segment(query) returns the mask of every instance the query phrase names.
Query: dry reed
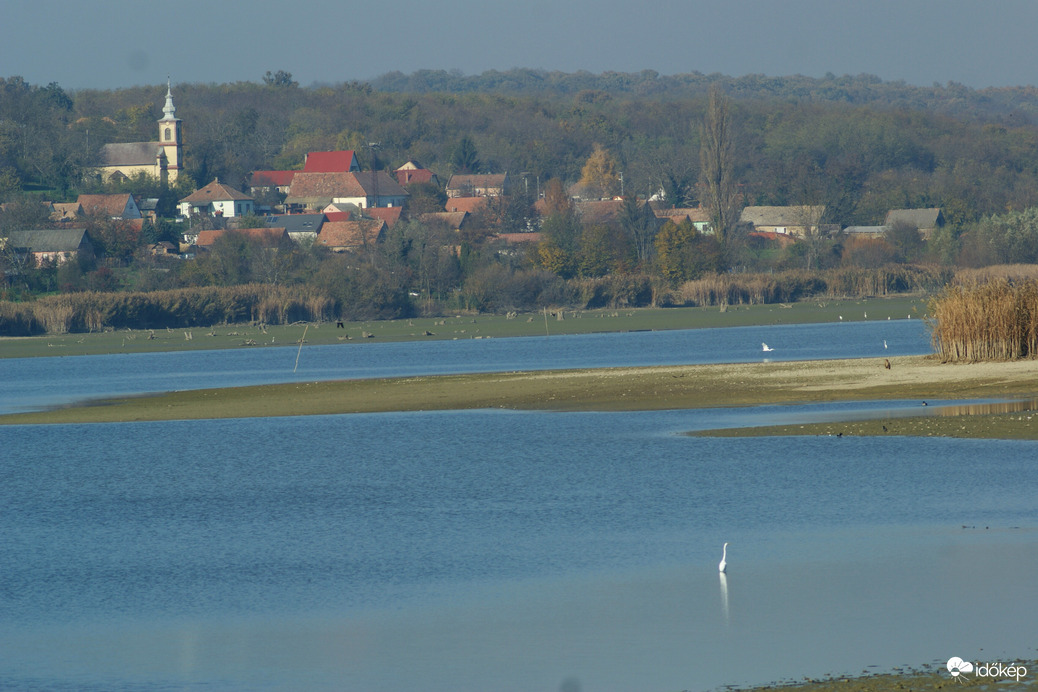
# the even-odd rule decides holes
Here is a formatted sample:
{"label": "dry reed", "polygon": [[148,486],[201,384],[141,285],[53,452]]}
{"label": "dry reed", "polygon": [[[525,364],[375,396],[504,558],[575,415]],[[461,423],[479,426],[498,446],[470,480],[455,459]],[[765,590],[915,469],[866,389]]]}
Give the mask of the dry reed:
{"label": "dry reed", "polygon": [[1005,361],[1038,356],[1038,278],[1016,282],[1000,276],[983,282],[975,281],[967,284],[964,279],[952,284],[931,301],[929,309],[933,344],[937,355],[946,362]]}

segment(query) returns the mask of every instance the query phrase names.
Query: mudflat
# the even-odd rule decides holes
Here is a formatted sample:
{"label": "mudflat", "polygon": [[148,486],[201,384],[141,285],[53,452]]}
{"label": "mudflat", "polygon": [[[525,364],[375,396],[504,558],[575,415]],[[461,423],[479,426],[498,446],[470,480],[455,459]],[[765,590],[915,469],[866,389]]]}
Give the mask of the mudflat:
{"label": "mudflat", "polygon": [[[0,417],[1,424],[79,423],[311,415],[375,412],[493,408],[568,411],[608,411],[682,409],[750,406],[762,404],[862,400],[940,400],[1038,397],[1038,361],[961,364],[944,364],[932,357],[916,356],[889,359],[868,359],[590,369],[433,376],[283,384],[174,392],[141,397],[102,400],[41,412],[14,414]],[[1038,438],[1023,415],[1017,432],[981,436]],[[788,434],[826,434],[822,431],[808,432],[801,426],[786,426]],[[738,434],[761,434],[761,429],[742,429]],[[979,419],[987,416],[967,416],[960,419]]]}

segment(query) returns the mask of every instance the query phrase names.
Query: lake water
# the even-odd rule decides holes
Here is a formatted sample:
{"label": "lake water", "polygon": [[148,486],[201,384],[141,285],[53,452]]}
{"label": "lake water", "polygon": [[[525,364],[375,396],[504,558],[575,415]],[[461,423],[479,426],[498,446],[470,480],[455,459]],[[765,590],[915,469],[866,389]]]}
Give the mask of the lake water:
{"label": "lake water", "polygon": [[[928,332],[923,320],[902,320],[684,330],[448,341],[384,343],[356,343],[326,346],[242,348],[229,350],[16,359],[0,359],[0,413],[34,409],[87,398],[150,392],[285,382],[496,371],[703,363],[827,359],[918,355],[932,352]],[[761,343],[766,343],[775,350],[765,353]]]}
{"label": "lake water", "polygon": [[[1038,634],[1038,443],[902,438],[691,438],[681,431],[904,410],[898,401],[749,409],[620,413],[565,413],[480,411],[0,428],[0,689],[193,690],[697,690],[830,673],[856,673],[960,657],[978,662],[1033,657]],[[723,542],[729,542],[727,576],[716,572]],[[75,385],[57,397],[81,396]],[[789,344],[805,340],[789,328]]]}

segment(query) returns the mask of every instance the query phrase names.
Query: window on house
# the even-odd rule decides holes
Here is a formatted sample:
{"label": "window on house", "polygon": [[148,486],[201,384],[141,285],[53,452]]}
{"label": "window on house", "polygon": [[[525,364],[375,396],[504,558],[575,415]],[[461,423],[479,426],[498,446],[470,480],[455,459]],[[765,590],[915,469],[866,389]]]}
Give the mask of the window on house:
{"label": "window on house", "polygon": [[171,139],[171,129],[167,127],[165,130],[165,138],[167,141]]}

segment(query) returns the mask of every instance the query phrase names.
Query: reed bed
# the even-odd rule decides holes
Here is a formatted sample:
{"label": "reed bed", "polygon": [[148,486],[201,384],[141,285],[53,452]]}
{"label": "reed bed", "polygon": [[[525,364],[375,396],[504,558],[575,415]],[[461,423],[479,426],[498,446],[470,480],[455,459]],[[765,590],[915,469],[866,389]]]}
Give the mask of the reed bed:
{"label": "reed bed", "polygon": [[292,287],[252,284],[232,287],[203,287],[150,292],[114,293],[87,292],[45,297],[29,303],[0,303],[0,336],[20,336],[47,333],[56,334],[99,331],[122,328],[170,328],[201,327],[222,324],[253,322],[272,324],[285,324],[297,321],[326,321],[335,317],[338,307],[334,299],[321,292],[304,286]]}
{"label": "reed bed", "polygon": [[1038,279],[1015,281],[1004,278],[994,278],[984,282],[958,282],[951,285],[931,301],[929,309],[933,344],[936,354],[945,362],[1003,361],[1038,357]]}
{"label": "reed bed", "polygon": [[910,292],[931,292],[939,289],[950,281],[953,275],[950,269],[901,265],[893,265],[876,269],[844,268],[819,272],[792,271],[764,274],[715,274],[681,284],[676,293],[676,301],[689,305],[716,305],[784,303],[810,298],[871,297]]}

